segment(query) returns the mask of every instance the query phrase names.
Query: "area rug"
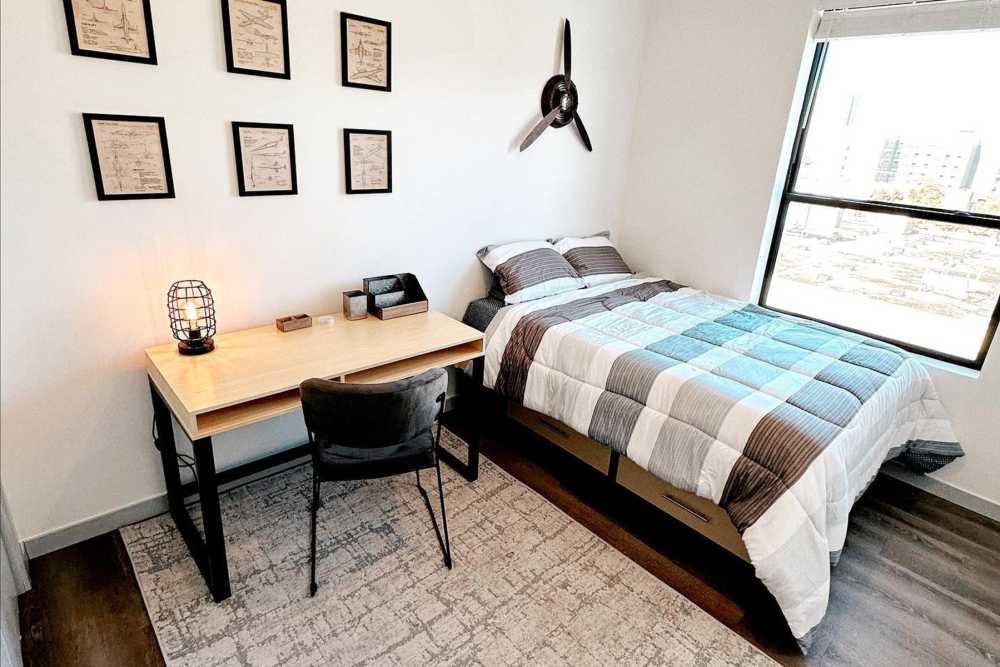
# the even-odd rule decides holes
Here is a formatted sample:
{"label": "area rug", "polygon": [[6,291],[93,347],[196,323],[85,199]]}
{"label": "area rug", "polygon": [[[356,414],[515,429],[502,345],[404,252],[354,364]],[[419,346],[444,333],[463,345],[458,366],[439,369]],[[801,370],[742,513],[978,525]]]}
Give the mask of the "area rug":
{"label": "area rug", "polygon": [[[411,475],[380,480],[323,484],[318,529],[318,594],[308,597],[308,563],[310,468],[303,465],[230,491],[221,498],[233,596],[215,605],[170,516],[159,516],[121,530],[165,661],[170,665],[596,665],[775,665],[771,659],[490,461],[482,459],[479,479],[472,484],[442,465],[455,569],[446,570],[428,514]],[[444,432],[446,447],[463,447],[453,434]],[[431,470],[423,482],[437,503]]]}

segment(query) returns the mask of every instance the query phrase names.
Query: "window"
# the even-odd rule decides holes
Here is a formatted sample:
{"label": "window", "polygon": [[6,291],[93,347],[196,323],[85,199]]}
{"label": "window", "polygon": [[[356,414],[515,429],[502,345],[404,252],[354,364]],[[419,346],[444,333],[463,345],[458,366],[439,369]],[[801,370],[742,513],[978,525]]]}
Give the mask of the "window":
{"label": "window", "polygon": [[824,322],[899,345],[912,351],[969,367],[980,369],[1000,318],[1000,199],[996,186],[1000,176],[1000,86],[996,86],[996,64],[1000,59],[1000,32],[969,32],[833,40],[817,47],[765,275],[762,306]]}

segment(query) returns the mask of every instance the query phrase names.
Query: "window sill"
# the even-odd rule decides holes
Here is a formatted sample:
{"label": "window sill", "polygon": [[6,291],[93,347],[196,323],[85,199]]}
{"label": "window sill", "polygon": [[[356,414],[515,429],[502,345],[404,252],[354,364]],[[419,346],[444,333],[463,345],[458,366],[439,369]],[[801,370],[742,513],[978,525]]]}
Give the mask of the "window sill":
{"label": "window sill", "polygon": [[917,359],[926,367],[940,370],[971,379],[978,379],[982,372],[955,364],[925,356],[911,353]]}

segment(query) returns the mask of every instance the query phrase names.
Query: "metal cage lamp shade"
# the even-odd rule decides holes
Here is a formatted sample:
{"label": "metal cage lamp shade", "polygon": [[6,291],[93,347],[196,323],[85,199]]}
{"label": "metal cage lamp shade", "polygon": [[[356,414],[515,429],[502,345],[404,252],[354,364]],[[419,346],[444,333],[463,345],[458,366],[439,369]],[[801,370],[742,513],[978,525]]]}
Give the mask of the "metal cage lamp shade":
{"label": "metal cage lamp shade", "polygon": [[210,352],[214,349],[213,337],[216,332],[216,320],[213,295],[211,291],[201,280],[182,280],[172,284],[168,292],[167,302],[172,334],[178,341],[178,351],[184,355],[198,355]]}

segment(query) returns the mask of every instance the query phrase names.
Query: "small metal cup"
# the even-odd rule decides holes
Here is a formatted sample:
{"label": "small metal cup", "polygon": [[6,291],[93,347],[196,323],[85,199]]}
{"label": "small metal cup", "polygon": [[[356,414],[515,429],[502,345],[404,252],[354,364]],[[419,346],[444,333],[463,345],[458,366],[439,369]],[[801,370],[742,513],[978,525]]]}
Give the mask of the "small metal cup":
{"label": "small metal cup", "polygon": [[351,290],[343,292],[343,313],[346,319],[351,320],[359,320],[367,317],[367,297],[365,293],[359,290]]}

